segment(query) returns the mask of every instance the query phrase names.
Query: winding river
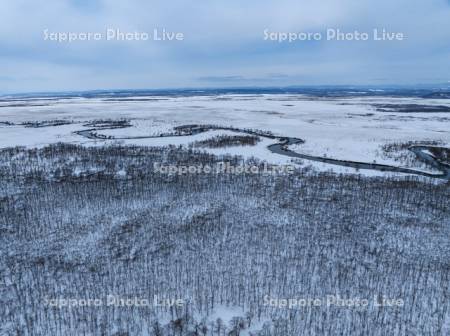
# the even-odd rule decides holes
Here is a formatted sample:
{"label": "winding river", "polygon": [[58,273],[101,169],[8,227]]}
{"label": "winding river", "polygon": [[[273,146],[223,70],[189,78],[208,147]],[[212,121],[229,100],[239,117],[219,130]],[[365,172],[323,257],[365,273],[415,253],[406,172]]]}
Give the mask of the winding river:
{"label": "winding river", "polygon": [[293,158],[297,158],[358,169],[373,170],[383,172],[392,172],[403,173],[442,179],[450,180],[450,165],[442,162],[429,153],[429,146],[412,146],[408,148],[421,161],[440,171],[440,174],[429,173],[414,169],[398,167],[389,165],[336,159],[303,154],[290,150],[289,146],[306,142],[300,138],[288,137],[279,137],[267,132],[229,127],[224,127],[212,125],[189,125],[179,126],[174,128],[175,132],[153,136],[118,137],[106,136],[97,133],[98,131],[131,127],[131,125],[125,124],[124,125],[104,126],[92,128],[75,132],[75,133],[88,139],[103,140],[118,140],[145,139],[169,137],[191,136],[209,131],[217,130],[230,131],[272,139],[277,142],[268,146],[267,149],[273,153]]}

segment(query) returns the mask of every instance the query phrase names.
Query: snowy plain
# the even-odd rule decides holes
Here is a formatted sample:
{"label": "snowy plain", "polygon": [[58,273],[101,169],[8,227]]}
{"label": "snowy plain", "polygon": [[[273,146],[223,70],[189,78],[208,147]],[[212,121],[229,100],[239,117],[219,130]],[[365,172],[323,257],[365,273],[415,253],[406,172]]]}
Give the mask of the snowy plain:
{"label": "snowy plain", "polygon": [[[176,126],[191,124],[211,124],[227,127],[254,129],[269,131],[278,136],[288,136],[304,139],[304,144],[294,145],[289,148],[299,153],[342,160],[384,164],[411,168],[409,163],[397,161],[382,154],[382,146],[388,144],[414,142],[437,142],[440,146],[448,147],[450,143],[450,114],[446,112],[427,112],[381,111],[377,106],[442,106],[450,108],[450,102],[445,99],[427,99],[423,98],[379,96],[369,97],[313,97],[301,94],[230,94],[226,95],[180,96],[142,96],[110,99],[102,97],[88,98],[77,97],[63,98],[48,97],[37,99],[24,98],[4,99],[0,104],[0,148],[19,146],[39,147],[58,142],[64,142],[91,145],[102,145],[113,141],[85,139],[74,132],[91,128],[86,123],[95,120],[114,119],[128,119],[133,127],[101,130],[102,135],[116,138],[153,136],[170,131]],[[266,147],[273,142],[269,139],[263,139],[257,145],[211,149],[206,150],[215,154],[234,154],[249,157],[253,156],[272,163],[289,163],[291,159],[270,152]],[[194,141],[206,139],[218,134],[230,134],[225,131],[211,131],[193,136],[181,137],[129,139],[113,140],[119,143],[152,146],[179,145],[186,146]],[[320,170],[354,173],[356,169],[309,161],[303,163]],[[22,123],[47,121],[63,120],[71,123],[66,125],[41,127],[25,127]],[[412,168],[430,172],[436,172],[432,167],[416,166]],[[369,175],[379,175],[379,172],[365,170],[360,172]]]}

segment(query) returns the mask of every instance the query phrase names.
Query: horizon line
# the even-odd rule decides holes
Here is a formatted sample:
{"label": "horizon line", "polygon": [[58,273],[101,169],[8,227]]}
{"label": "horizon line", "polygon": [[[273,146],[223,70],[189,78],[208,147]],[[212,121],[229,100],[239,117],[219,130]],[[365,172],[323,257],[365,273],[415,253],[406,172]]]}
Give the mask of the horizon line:
{"label": "horizon line", "polygon": [[0,91],[0,97],[15,96],[62,95],[60,96],[79,95],[90,93],[97,93],[144,92],[162,92],[166,91],[179,92],[186,92],[224,90],[284,90],[307,89],[348,89],[352,88],[357,89],[370,89],[372,88],[397,90],[400,89],[429,89],[441,90],[443,89],[450,90],[450,81],[446,82],[440,83],[425,83],[403,84],[314,84],[310,85],[306,84],[300,85],[274,86],[228,86],[206,87],[177,87],[155,88],[123,88],[105,89],[67,90],[53,91],[55,90],[43,91],[3,92]]}

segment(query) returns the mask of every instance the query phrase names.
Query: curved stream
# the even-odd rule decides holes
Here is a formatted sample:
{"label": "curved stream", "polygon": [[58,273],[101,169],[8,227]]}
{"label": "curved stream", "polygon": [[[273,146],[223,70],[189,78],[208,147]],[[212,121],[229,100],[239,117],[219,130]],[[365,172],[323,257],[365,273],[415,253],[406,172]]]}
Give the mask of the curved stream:
{"label": "curved stream", "polygon": [[397,172],[450,180],[450,165],[442,162],[437,159],[432,155],[425,152],[431,147],[425,146],[412,146],[408,149],[414,153],[419,160],[442,172],[441,174],[434,174],[412,169],[393,166],[382,164],[343,160],[314,156],[295,152],[289,149],[289,145],[300,144],[306,142],[304,140],[292,137],[279,137],[267,132],[229,127],[194,125],[179,126],[174,128],[178,133],[169,133],[156,136],[139,136],[121,137],[103,136],[96,133],[97,131],[131,127],[131,125],[122,125],[118,126],[104,126],[74,132],[89,139],[102,140],[121,140],[144,139],[171,137],[190,136],[214,130],[219,130],[232,131],[277,140],[277,142],[267,147],[272,153],[290,157],[303,159],[330,164],[358,169],[373,170],[383,172]]}

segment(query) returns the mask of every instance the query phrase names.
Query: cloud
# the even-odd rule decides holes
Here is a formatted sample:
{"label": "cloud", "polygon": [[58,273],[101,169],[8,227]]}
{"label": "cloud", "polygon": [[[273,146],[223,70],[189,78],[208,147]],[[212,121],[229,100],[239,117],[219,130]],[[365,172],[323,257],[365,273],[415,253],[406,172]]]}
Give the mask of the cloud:
{"label": "cloud", "polygon": [[[295,85],[298,80],[302,84],[371,84],[374,78],[384,78],[376,83],[411,83],[436,78],[450,78],[449,55],[450,25],[449,21],[450,7],[447,0],[420,1],[416,0],[381,0],[374,2],[351,0],[334,1],[288,0],[272,1],[266,0],[193,2],[186,0],[159,2],[135,0],[113,2],[105,0],[49,0],[44,3],[26,0],[0,1],[0,74],[13,80],[0,82],[0,91],[29,91],[89,89],[100,88],[179,87],[244,83],[248,85]],[[361,31],[371,32],[374,28],[384,28],[392,32],[404,32],[408,40],[400,42],[338,42],[328,41],[285,43],[263,40],[265,28],[275,32],[323,32],[328,28],[338,28],[346,32]],[[151,32],[155,29],[184,33],[185,41],[80,41],[72,43],[60,43],[42,40],[44,28],[54,32],[103,32],[108,26],[126,31]],[[278,78],[270,74],[282,74]]]}

